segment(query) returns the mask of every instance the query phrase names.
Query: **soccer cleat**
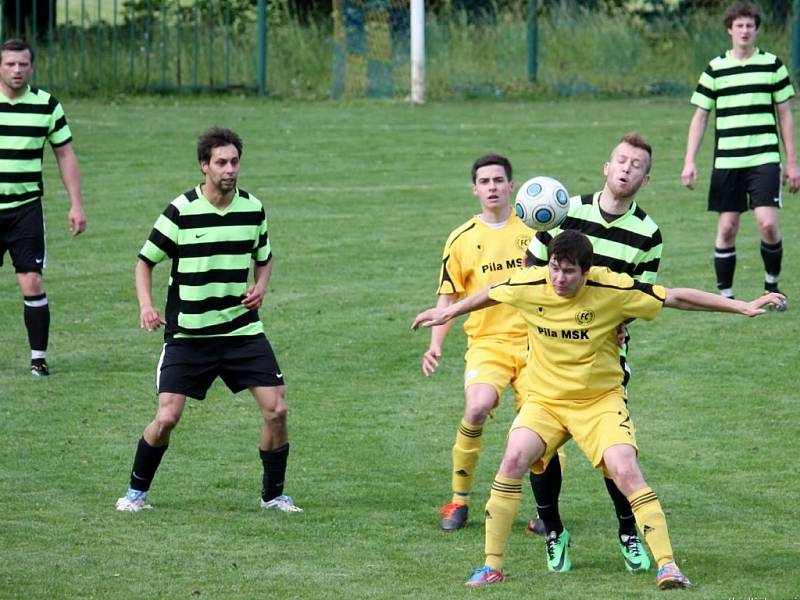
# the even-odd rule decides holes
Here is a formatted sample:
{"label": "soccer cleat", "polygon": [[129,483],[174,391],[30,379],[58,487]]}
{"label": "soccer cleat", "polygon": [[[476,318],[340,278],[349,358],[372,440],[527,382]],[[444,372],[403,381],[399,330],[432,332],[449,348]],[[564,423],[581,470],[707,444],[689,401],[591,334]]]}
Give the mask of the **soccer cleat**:
{"label": "soccer cleat", "polygon": [[675,562],[672,561],[665,564],[657,571],[656,582],[660,590],[677,589],[691,587],[691,583],[687,577],[680,571]]}
{"label": "soccer cleat", "polygon": [[45,359],[40,358],[38,359],[31,359],[31,375],[39,377],[48,376],[49,374],[49,368],[45,360]]}
{"label": "soccer cleat", "polygon": [[440,529],[447,531],[453,531],[465,527],[467,520],[469,507],[465,504],[451,502],[443,506],[439,509],[439,513],[442,517],[440,521]]}
{"label": "soccer cleat", "polygon": [[153,508],[151,504],[147,504],[147,494],[149,493],[129,488],[125,496],[119,498],[116,502],[116,510],[122,512],[138,512],[142,510],[148,510]]}
{"label": "soccer cleat", "polygon": [[784,295],[785,299],[782,303],[777,305],[771,304],[767,305],[767,309],[774,312],[785,312],[788,308],[787,306],[788,300],[783,292],[782,292],[776,287],[773,289],[765,289],[765,294],[773,292],[778,293]]}
{"label": "soccer cleat", "polygon": [[539,535],[544,536],[546,533],[546,528],[542,519],[538,517],[530,520],[527,526],[527,533],[533,535]]}
{"label": "soccer cleat", "polygon": [[649,571],[651,564],[648,554],[637,534],[629,535],[624,534],[620,536],[620,551],[623,557],[626,569],[632,572],[640,572]]}
{"label": "soccer cleat", "polygon": [[269,510],[273,510],[282,512],[293,513],[303,512],[303,509],[295,505],[291,496],[285,495],[280,495],[268,501],[261,499],[260,504],[262,509]]}
{"label": "soccer cleat", "polygon": [[547,555],[547,567],[550,572],[567,572],[571,570],[571,560],[569,556],[570,535],[565,528],[558,536],[554,531],[549,532],[545,539]]}
{"label": "soccer cleat", "polygon": [[475,587],[482,587],[497,583],[503,582],[505,578],[504,574],[500,571],[495,570],[487,565],[474,569],[471,575],[465,583],[466,586]]}

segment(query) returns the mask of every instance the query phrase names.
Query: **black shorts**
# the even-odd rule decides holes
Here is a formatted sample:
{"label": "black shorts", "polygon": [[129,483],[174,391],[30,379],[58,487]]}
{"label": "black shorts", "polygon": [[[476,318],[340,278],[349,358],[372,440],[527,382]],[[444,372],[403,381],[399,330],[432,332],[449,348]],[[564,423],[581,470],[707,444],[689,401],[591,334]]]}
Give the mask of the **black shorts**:
{"label": "black shorts", "polygon": [[46,265],[46,249],[44,220],[41,199],[13,208],[0,211],[0,266],[2,266],[5,253],[9,252],[11,259],[17,273],[41,272]]}
{"label": "black shorts", "polygon": [[284,379],[269,343],[264,334],[252,336],[240,336],[192,339],[175,339],[164,344],[157,368],[157,393],[175,393],[202,400],[215,378],[219,376],[231,391],[236,393],[250,386],[266,386],[271,387],[284,385]]}
{"label": "black shorts", "polygon": [[753,167],[734,169],[714,169],[712,172],[708,200],[708,210],[718,212],[745,212],[750,208],[762,206],[782,207],[781,188],[781,166],[777,162]]}

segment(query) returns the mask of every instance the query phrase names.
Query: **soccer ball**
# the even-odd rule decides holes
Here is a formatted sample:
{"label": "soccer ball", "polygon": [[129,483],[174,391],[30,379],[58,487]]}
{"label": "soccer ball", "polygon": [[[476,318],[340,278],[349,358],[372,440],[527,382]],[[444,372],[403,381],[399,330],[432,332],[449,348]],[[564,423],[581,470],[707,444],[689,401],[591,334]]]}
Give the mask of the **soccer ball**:
{"label": "soccer ball", "polygon": [[569,195],[565,187],[553,177],[539,176],[528,180],[522,185],[517,193],[515,201],[515,211],[518,217],[524,221],[531,229],[542,231],[549,230],[561,224],[567,216],[569,205]]}

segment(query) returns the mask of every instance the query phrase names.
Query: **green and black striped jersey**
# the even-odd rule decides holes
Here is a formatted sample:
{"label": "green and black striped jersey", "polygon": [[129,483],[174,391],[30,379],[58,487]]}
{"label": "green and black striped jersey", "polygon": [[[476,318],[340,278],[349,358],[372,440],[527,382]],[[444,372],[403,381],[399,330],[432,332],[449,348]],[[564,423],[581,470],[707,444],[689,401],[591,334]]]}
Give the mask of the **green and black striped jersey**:
{"label": "green and black striped jersey", "polygon": [[593,265],[607,267],[613,271],[626,274],[643,283],[655,283],[662,253],[663,246],[661,233],[656,223],[634,202],[626,213],[609,223],[600,212],[599,201],[601,192],[571,198],[568,215],[560,227],[547,231],[540,231],[532,238],[527,251],[527,265],[545,265],[548,261],[548,253],[547,246],[552,238],[565,229],[581,231],[589,238],[593,246]]}
{"label": "green and black striped jersey", "polygon": [[714,58],[700,77],[698,85],[691,99],[691,103],[707,111],[715,110],[716,137],[714,167],[720,169],[736,169],[780,162],[779,139],[774,105],[788,101],[795,93],[786,67],[776,55],[756,49],[754,54],[743,62],[733,57],[730,50]]}
{"label": "green and black striped jersey", "polygon": [[69,143],[73,139],[62,107],[58,100],[46,91],[29,86],[25,94],[12,101],[0,92],[0,210],[7,210],[42,198],[43,192],[42,165],[45,141],[56,147]]}
{"label": "green and black striped jersey", "polygon": [[168,258],[172,260],[165,313],[165,339],[252,335],[263,333],[264,329],[257,312],[244,307],[241,302],[246,292],[251,264],[266,265],[272,258],[265,211],[260,201],[243,190],[237,190],[229,206],[221,212],[202,195],[199,186],[175,198],[160,216],[139,254],[141,260],[154,265]]}

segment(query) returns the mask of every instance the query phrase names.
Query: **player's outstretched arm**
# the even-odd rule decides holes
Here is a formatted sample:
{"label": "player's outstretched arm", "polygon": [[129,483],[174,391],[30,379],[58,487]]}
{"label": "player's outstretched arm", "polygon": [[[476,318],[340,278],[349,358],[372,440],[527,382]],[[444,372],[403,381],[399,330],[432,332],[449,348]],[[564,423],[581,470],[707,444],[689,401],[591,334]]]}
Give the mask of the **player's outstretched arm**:
{"label": "player's outstretched arm", "polygon": [[[449,321],[442,325],[431,328],[431,338],[428,350],[423,354],[422,363],[422,371],[426,377],[432,375],[438,368],[442,352],[442,347],[452,325],[452,321]],[[437,301],[436,308],[447,308],[457,301],[458,298],[456,294],[439,294]]]}
{"label": "player's outstretched arm", "polygon": [[687,188],[692,189],[697,180],[696,159],[697,154],[704,136],[705,129],[707,124],[709,112],[703,109],[698,107],[695,112],[690,123],[684,160],[684,163],[681,175],[682,184]]}
{"label": "player's outstretched arm", "polygon": [[411,326],[411,330],[416,330],[420,327],[430,327],[443,325],[454,318],[472,311],[477,310],[495,305],[499,303],[489,297],[490,286],[486,288],[468,296],[457,302],[445,308],[434,307],[426,310],[416,316]]}
{"label": "player's outstretched arm", "polygon": [[786,298],[780,293],[767,293],[749,302],[726,298],[720,295],[691,288],[667,288],[664,306],[684,310],[694,310],[720,312],[729,312],[751,317],[765,313],[768,305],[782,306]]}
{"label": "player's outstretched arm", "polygon": [[140,308],[140,327],[149,331],[153,331],[166,323],[157,309],[153,306],[152,297],[152,277],[153,265],[139,259],[135,268],[135,277],[137,296]]}

